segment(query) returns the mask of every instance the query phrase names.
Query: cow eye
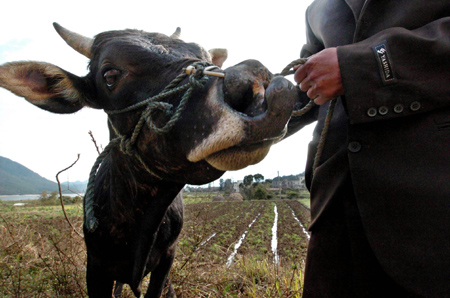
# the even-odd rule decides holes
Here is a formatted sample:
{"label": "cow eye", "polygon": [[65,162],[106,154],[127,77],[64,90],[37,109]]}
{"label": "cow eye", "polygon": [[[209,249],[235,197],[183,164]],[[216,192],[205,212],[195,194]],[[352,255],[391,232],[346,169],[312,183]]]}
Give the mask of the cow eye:
{"label": "cow eye", "polygon": [[119,79],[121,75],[121,71],[120,71],[116,69],[112,69],[107,71],[103,74],[105,81],[108,88],[112,88],[116,84]]}

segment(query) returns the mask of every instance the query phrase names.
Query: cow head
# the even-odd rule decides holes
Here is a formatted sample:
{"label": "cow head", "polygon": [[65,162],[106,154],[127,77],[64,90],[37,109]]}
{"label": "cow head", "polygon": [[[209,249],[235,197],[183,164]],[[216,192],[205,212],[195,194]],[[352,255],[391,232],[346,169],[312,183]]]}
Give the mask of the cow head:
{"label": "cow head", "polygon": [[[297,94],[296,88],[285,79],[272,77],[271,73],[257,61],[249,60],[224,70],[225,78],[210,77],[203,87],[194,89],[185,108],[169,133],[157,134],[145,125],[136,140],[135,149],[146,165],[161,178],[173,180],[181,183],[200,184],[215,180],[227,170],[236,170],[261,161],[269,151],[270,146],[284,136],[286,124],[290,117]],[[0,66],[0,85],[41,108],[56,113],[73,113],[84,107],[116,111],[131,106],[159,93],[186,67],[198,61],[224,61],[223,51],[212,51],[213,56],[196,44],[184,42],[178,38],[179,30],[172,36],[134,30],[112,31],[101,33],[93,39],[82,36],[55,24],[56,30],[70,46],[90,59],[89,72],[85,77],[79,77],[52,64],[39,62],[13,62]],[[142,109],[110,115],[110,123],[117,131],[111,130],[111,136],[130,136],[139,120]],[[180,102],[180,94],[163,99],[175,109],[155,109],[151,116],[153,125],[163,126]],[[187,79],[179,84],[187,83]]]}

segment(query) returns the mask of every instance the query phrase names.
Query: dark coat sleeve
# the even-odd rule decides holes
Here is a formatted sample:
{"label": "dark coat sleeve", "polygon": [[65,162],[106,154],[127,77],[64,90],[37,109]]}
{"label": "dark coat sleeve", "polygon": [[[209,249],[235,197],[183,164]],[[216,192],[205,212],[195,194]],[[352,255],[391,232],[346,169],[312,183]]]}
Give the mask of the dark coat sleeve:
{"label": "dark coat sleeve", "polygon": [[450,106],[450,17],[444,17],[417,29],[412,30],[396,27],[385,30],[367,39],[357,43],[338,47],[338,58],[344,85],[346,102],[350,123],[362,123],[380,120],[384,120],[437,110]]}

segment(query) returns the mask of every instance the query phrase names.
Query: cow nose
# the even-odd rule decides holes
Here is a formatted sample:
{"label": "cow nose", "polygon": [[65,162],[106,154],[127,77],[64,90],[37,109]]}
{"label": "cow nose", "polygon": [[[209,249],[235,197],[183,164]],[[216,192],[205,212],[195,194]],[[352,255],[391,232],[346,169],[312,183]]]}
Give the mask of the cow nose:
{"label": "cow nose", "polygon": [[224,89],[224,101],[233,109],[238,112],[245,126],[246,136],[245,142],[249,143],[264,140],[268,140],[277,139],[285,133],[286,124],[289,120],[295,103],[299,99],[298,88],[294,88],[294,85],[285,78],[278,76],[274,78],[270,71],[258,61],[254,60],[248,60],[225,70]]}
{"label": "cow nose", "polygon": [[267,103],[265,99],[265,90],[269,84],[272,78],[272,73],[258,61],[254,60],[247,60],[225,70],[224,93],[224,100],[231,108],[249,117],[255,117],[264,113],[267,109]]}

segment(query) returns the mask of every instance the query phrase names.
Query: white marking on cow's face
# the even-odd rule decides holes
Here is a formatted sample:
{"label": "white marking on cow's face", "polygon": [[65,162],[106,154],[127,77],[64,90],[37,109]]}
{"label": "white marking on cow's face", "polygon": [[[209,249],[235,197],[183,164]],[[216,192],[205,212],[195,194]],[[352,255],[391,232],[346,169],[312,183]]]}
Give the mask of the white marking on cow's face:
{"label": "white marking on cow's face", "polygon": [[248,117],[232,109],[226,104],[224,104],[220,94],[220,87],[216,86],[211,88],[207,96],[207,100],[204,108],[209,111],[213,111],[218,120],[212,132],[196,146],[188,152],[187,159],[192,162],[196,162],[204,160],[217,169],[223,171],[241,169],[249,165],[255,164],[259,162],[266,156],[275,140],[262,140],[259,142],[248,144],[245,143],[249,136],[247,134],[249,121]]}
{"label": "white marking on cow's face", "polygon": [[231,110],[227,105],[220,101],[217,85],[216,87],[211,88],[207,96],[208,100],[206,102],[205,109],[213,111],[217,113],[218,121],[212,133],[211,133],[198,145],[191,150],[187,155],[187,159],[192,162],[197,162],[204,159],[212,154],[231,147],[237,145],[245,139],[245,124],[241,116],[236,112]]}

